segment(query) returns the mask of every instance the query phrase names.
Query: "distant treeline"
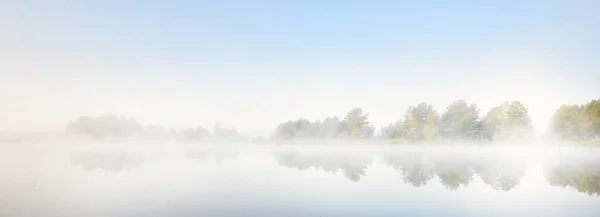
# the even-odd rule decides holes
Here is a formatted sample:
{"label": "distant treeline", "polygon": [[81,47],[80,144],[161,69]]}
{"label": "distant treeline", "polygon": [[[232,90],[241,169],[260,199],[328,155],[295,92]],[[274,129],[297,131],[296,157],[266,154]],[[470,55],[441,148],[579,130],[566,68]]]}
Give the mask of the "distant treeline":
{"label": "distant treeline", "polygon": [[[277,141],[308,140],[383,139],[395,143],[416,143],[436,141],[496,141],[529,139],[533,137],[533,130],[528,109],[519,101],[506,102],[492,108],[482,116],[478,107],[463,100],[458,100],[450,104],[441,115],[430,104],[424,103],[409,107],[404,113],[403,118],[377,130],[368,120],[368,115],[360,108],[354,108],[347,112],[343,119],[336,117],[328,117],[322,120],[311,121],[303,118],[287,121],[278,125],[271,136],[271,140]],[[192,141],[215,140],[261,140],[264,138],[245,139],[236,129],[224,129],[217,124],[212,131],[202,127],[179,129],[168,129],[158,126],[142,126],[134,118],[118,117],[114,115],[106,115],[94,118],[82,116],[67,124],[66,129],[69,134],[82,135],[98,138],[131,138],[156,140],[161,139],[172,139]],[[594,100],[583,105],[564,105],[557,109],[551,119],[548,129],[547,136],[565,140],[584,140],[600,137],[600,100]]]}
{"label": "distant treeline", "polygon": [[114,139],[129,139],[127,138],[146,140],[174,140],[197,141],[220,140],[236,141],[247,140],[247,138],[243,138],[236,129],[221,128],[219,124],[215,125],[212,131],[202,127],[178,129],[173,128],[167,129],[163,127],[153,125],[143,126],[136,120],[132,118],[120,117],[113,115],[105,115],[94,118],[83,116],[77,117],[76,120],[69,122],[66,127],[67,133],[71,135],[80,135],[94,138],[103,139],[109,138]]}
{"label": "distant treeline", "polygon": [[[463,100],[458,100],[449,105],[441,115],[428,103],[421,103],[415,106],[410,106],[405,112],[403,118],[379,129],[376,135],[375,128],[368,120],[368,115],[360,108],[355,108],[349,111],[341,121],[338,117],[329,117],[321,121],[310,121],[304,118],[279,124],[272,136],[274,140],[335,139],[353,139],[378,138],[400,143],[415,143],[431,141],[493,141],[528,139],[533,137],[533,130],[528,109],[519,101],[506,102],[492,108],[480,117],[480,110],[475,104],[469,104]],[[561,139],[585,139],[598,138],[600,134],[600,104],[598,100],[594,100],[584,105],[563,106],[557,109],[550,122],[548,136]]]}

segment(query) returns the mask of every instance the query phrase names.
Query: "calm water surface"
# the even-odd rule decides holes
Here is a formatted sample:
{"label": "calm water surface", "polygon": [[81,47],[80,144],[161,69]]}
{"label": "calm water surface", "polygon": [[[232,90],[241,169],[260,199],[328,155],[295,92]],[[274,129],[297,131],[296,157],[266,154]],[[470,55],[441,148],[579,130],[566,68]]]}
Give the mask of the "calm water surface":
{"label": "calm water surface", "polygon": [[2,143],[0,147],[0,216],[7,217],[48,216],[302,216],[594,216],[600,216],[600,149],[586,148],[530,147],[417,147],[309,145],[305,146],[273,146],[248,144],[232,145],[196,145],[171,143],[123,144],[56,144]]}

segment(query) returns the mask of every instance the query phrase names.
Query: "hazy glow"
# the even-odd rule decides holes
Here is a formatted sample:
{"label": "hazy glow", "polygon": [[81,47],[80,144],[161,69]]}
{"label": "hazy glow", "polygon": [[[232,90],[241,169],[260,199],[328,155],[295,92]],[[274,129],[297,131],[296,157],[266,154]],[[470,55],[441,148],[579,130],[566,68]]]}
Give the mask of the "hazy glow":
{"label": "hazy glow", "polygon": [[[567,1],[536,5],[516,1],[495,5],[489,2],[478,5],[456,2],[456,6],[443,11],[434,5],[410,5],[388,2],[389,6],[369,3],[353,3],[345,10],[326,10],[330,5],[313,2],[267,5],[238,2],[239,8],[232,8],[228,3],[180,1],[167,5],[139,5],[117,1],[74,4],[39,1],[4,1],[0,6],[0,48],[0,131],[61,131],[67,121],[79,115],[95,116],[107,113],[123,114],[137,118],[144,124],[155,124],[171,127],[213,126],[217,121],[250,134],[267,135],[279,122],[300,117],[314,119],[343,114],[352,107],[363,107],[376,127],[396,121],[408,106],[424,101],[432,104],[440,113],[452,100],[465,99],[480,106],[483,112],[505,100],[521,100],[530,110],[536,131],[543,132],[553,110],[561,104],[579,104],[598,97],[600,76],[597,60],[599,30],[595,26],[600,18],[593,8],[598,8],[596,1]],[[328,12],[320,15],[310,12],[322,7]]]}

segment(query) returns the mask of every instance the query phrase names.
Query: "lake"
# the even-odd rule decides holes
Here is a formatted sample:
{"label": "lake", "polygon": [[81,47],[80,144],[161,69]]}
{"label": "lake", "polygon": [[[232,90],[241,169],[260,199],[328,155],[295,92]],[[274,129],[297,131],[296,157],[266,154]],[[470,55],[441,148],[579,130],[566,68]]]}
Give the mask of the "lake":
{"label": "lake", "polygon": [[51,216],[84,216],[88,217],[139,216],[411,216],[600,216],[600,149],[534,146],[486,147],[423,147],[360,145],[259,145],[253,144],[221,145],[207,145],[172,143],[126,143],[66,144],[44,143],[0,143],[0,217]]}

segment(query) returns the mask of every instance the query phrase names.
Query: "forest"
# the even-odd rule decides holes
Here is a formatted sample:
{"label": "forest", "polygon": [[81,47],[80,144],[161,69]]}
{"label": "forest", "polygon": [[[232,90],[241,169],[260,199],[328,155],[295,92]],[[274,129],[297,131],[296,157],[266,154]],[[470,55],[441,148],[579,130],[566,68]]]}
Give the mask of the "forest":
{"label": "forest", "polygon": [[[387,126],[382,127],[376,132],[375,128],[368,120],[369,115],[360,108],[355,108],[347,112],[343,119],[336,117],[329,117],[322,120],[310,121],[303,118],[288,121],[278,125],[273,135],[274,140],[313,139],[352,138],[359,139],[374,137],[387,140],[393,143],[418,143],[436,141],[498,141],[532,139],[534,135],[529,112],[526,106],[518,101],[506,102],[492,108],[483,115],[478,107],[463,100],[458,100],[451,103],[440,115],[430,104],[424,103],[409,107],[405,112],[401,120],[396,120]],[[582,105],[564,105],[556,109],[551,119],[545,136],[561,140],[580,140],[597,139],[600,135],[600,100],[594,100]]]}
{"label": "forest", "polygon": [[[415,144],[431,142],[462,142],[509,141],[532,139],[534,136],[530,113],[525,105],[519,101],[505,102],[492,108],[483,114],[475,104],[470,104],[463,100],[457,100],[446,107],[441,114],[430,104],[422,103],[408,107],[401,120],[390,120],[391,124],[377,128],[369,121],[369,115],[361,108],[354,108],[349,111],[341,118],[335,116],[313,121],[303,118],[288,121],[278,124],[269,138],[246,138],[234,128],[223,128],[216,124],[212,130],[202,127],[179,129],[162,127],[153,125],[143,126],[134,118],[119,117],[115,115],[107,115],[94,118],[83,116],[78,117],[66,125],[66,132],[70,135],[79,135],[96,138],[131,138],[153,140],[216,141],[226,140],[231,141],[268,141],[282,142],[300,140],[383,140],[390,143],[407,144]],[[596,139],[600,138],[600,100],[593,100],[582,105],[564,105],[556,109],[551,118],[545,137],[561,140],[576,141]]]}

